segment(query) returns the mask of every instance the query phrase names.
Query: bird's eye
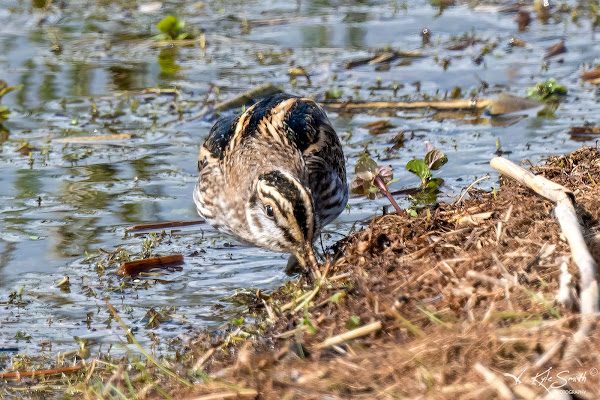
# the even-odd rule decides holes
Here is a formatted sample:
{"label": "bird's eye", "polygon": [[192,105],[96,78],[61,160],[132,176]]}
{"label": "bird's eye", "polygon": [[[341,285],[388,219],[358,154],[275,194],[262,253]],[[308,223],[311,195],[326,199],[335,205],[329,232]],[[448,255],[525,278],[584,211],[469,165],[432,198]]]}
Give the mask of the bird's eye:
{"label": "bird's eye", "polygon": [[266,214],[269,218],[273,218],[274,216],[274,212],[272,206],[268,205],[265,208]]}

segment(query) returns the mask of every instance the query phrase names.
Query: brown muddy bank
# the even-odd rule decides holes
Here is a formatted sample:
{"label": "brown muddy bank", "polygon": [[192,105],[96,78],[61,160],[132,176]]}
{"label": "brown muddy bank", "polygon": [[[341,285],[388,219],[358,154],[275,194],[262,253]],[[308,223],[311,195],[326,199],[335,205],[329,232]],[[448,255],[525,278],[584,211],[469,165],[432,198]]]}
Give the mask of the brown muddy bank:
{"label": "brown muddy bank", "polygon": [[[223,398],[297,399],[316,398],[536,398],[555,388],[582,398],[596,398],[600,394],[598,372],[599,361],[598,332],[594,331],[571,358],[563,359],[564,353],[578,327],[578,272],[553,214],[551,203],[507,178],[497,193],[475,191],[460,204],[442,204],[421,211],[417,218],[391,215],[374,218],[370,226],[339,244],[342,256],[321,266],[327,277],[319,288],[296,281],[269,296],[258,294],[251,309],[263,308],[265,317],[260,334],[242,343],[225,345],[207,337],[186,347],[196,356],[190,362],[206,374],[207,384],[176,393],[176,397]],[[596,261],[600,254],[595,235],[598,228],[599,208],[600,152],[588,146],[569,155],[549,158],[546,164],[531,169],[574,191],[584,232]],[[574,305],[567,307],[557,301],[562,263],[573,276]],[[295,311],[282,311],[290,300]],[[304,293],[311,293],[310,302],[301,301]],[[217,397],[199,396],[210,393]]]}

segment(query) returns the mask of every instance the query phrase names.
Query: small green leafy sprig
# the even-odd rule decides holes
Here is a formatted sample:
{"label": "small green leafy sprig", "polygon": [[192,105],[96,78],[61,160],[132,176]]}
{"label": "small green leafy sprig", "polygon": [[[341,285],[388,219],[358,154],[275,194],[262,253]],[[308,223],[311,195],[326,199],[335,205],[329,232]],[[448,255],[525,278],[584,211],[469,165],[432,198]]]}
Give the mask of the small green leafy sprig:
{"label": "small green leafy sprig", "polygon": [[545,102],[546,104],[542,110],[538,111],[537,116],[538,118],[551,119],[556,119],[555,112],[562,99],[567,93],[566,87],[557,83],[555,79],[550,78],[544,82],[539,83],[534,87],[527,88],[527,97],[531,98],[535,100]]}
{"label": "small green leafy sprig", "polygon": [[185,29],[186,22],[179,19],[172,15],[169,15],[163,19],[157,24],[157,28],[162,32],[154,37],[155,40],[176,40],[193,39],[196,35],[191,31]]}
{"label": "small green leafy sprig", "polygon": [[441,151],[436,149],[427,141],[426,146],[427,153],[423,159],[414,159],[408,162],[406,166],[407,170],[417,175],[421,181],[421,188],[424,189],[428,187],[437,189],[444,181],[440,178],[433,178],[431,171],[440,169],[448,160],[447,156]]}
{"label": "small green leafy sprig", "polygon": [[447,163],[448,159],[444,153],[436,149],[427,141],[426,146],[427,153],[423,159],[414,159],[408,162],[405,168],[419,177],[421,181],[420,191],[411,196],[419,203],[430,204],[436,201],[439,188],[443,183],[443,178],[434,178],[431,171],[438,170]]}
{"label": "small green leafy sprig", "polygon": [[567,94],[567,88],[563,85],[558,84],[556,80],[551,78],[543,82],[538,83],[535,87],[531,87],[527,89],[527,97],[531,98],[535,100],[546,102],[560,102],[560,96],[563,96]]}
{"label": "small green leafy sprig", "polygon": [[390,202],[394,207],[398,215],[404,214],[402,210],[393,198],[388,188],[390,184],[398,180],[393,178],[393,171],[391,167],[387,166],[380,166],[373,160],[363,153],[360,157],[355,166],[355,177],[350,186],[352,193],[364,195],[371,199],[375,199],[382,196],[387,197]]}

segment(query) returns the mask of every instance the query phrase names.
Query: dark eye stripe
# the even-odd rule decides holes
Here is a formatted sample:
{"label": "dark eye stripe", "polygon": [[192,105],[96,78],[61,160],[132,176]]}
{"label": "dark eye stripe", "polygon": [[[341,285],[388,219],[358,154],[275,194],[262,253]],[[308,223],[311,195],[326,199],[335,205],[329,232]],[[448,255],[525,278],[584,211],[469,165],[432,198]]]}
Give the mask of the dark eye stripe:
{"label": "dark eye stripe", "polygon": [[293,211],[294,216],[305,238],[309,238],[309,232],[307,220],[309,214],[302,197],[295,183],[290,181],[287,176],[278,171],[273,171],[260,177],[260,178],[266,182],[271,186],[276,187],[279,192],[284,197],[294,206]]}
{"label": "dark eye stripe", "polygon": [[[296,241],[291,233],[290,229],[277,223],[277,219],[274,219],[274,221],[281,230],[287,243],[279,241],[278,242],[279,247],[284,248],[289,247],[290,244],[294,244]],[[278,199],[277,199],[268,193],[262,193],[262,197],[272,200],[276,207],[280,210],[282,209],[281,204]],[[255,225],[261,229],[263,228],[263,226],[259,219],[257,214],[253,214],[252,219]],[[254,194],[250,200],[251,205],[255,205],[258,199]]]}

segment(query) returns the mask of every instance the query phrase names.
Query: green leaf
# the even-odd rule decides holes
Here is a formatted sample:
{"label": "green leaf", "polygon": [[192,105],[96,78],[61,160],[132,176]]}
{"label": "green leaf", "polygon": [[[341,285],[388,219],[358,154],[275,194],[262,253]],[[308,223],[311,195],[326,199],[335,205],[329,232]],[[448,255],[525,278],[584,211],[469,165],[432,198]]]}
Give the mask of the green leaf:
{"label": "green leaf", "polygon": [[355,169],[355,175],[359,178],[365,180],[371,181],[377,175],[378,171],[378,166],[376,162],[367,156],[363,154],[359,159],[356,164]]}
{"label": "green leaf", "polygon": [[423,206],[429,205],[435,203],[437,200],[438,189],[427,189],[421,191],[417,193],[412,194],[411,197],[415,200],[415,204]]}
{"label": "green leaf", "polygon": [[244,318],[242,317],[238,319],[233,319],[229,322],[237,326],[241,326],[244,321]]}
{"label": "green leaf", "polygon": [[424,185],[431,176],[431,172],[427,164],[422,160],[415,159],[408,162],[406,166],[407,170],[417,175],[421,179],[421,183]]}
{"label": "green leaf", "polygon": [[432,178],[431,177],[430,182],[434,182],[436,185],[436,190],[439,186],[440,187],[443,185],[444,181],[442,178],[436,177],[437,178]]}
{"label": "green leaf", "polygon": [[416,210],[411,208],[411,209],[408,210],[409,215],[413,217],[417,217],[418,215],[417,211]]}
{"label": "green leaf", "polygon": [[346,329],[351,330],[356,328],[360,326],[360,319],[358,316],[354,315],[349,318],[345,325]]}
{"label": "green leaf", "polygon": [[331,296],[330,301],[334,303],[336,303],[340,301],[343,297],[345,294],[345,292],[339,291],[341,292],[336,292],[335,294]]}
{"label": "green leaf", "polygon": [[433,190],[434,191],[438,189],[438,184],[435,179],[431,179],[427,184],[424,190],[429,191]]}
{"label": "green leaf", "polygon": [[157,28],[162,32],[169,35],[173,36],[173,34],[177,29],[177,27],[180,23],[176,17],[171,15],[169,15],[162,20],[157,24]]}
{"label": "green leaf", "polygon": [[425,156],[424,161],[428,166],[430,170],[437,170],[443,166],[448,160],[446,155],[442,152],[436,149],[429,151]]}

